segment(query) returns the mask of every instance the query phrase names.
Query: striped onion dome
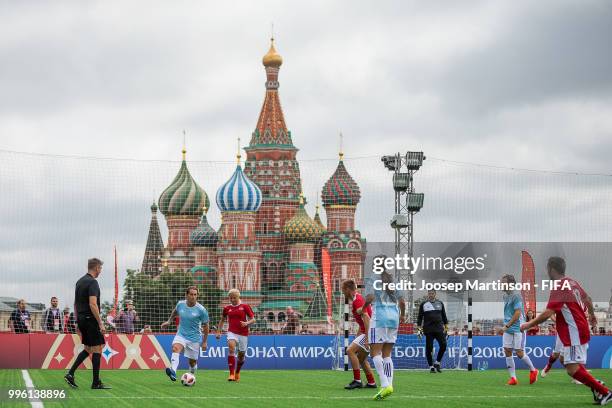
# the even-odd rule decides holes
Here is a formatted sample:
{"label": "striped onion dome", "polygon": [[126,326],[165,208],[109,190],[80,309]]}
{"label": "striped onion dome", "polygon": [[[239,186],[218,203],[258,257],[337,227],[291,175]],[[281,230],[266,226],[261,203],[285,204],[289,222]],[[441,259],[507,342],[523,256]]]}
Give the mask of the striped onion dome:
{"label": "striped onion dome", "polygon": [[190,241],[193,246],[198,247],[213,247],[217,245],[218,239],[218,235],[217,231],[212,228],[209,224],[207,220],[207,212],[208,208],[205,207],[199,223],[197,227],[190,233]]}
{"label": "striped onion dome", "polygon": [[325,184],[323,188],[321,197],[324,206],[335,205],[343,205],[356,206],[360,200],[361,196],[359,187],[346,169],[341,158],[335,171],[328,181]]}
{"label": "striped onion dome", "polygon": [[305,210],[303,197],[300,197],[300,206],[296,213],[291,219],[287,221],[283,229],[283,233],[288,240],[292,242],[315,242],[320,237],[323,232],[319,224],[310,217]]}
{"label": "striped onion dome", "polygon": [[257,211],[261,205],[262,197],[262,193],[259,187],[244,174],[240,165],[238,165],[233,175],[226,183],[221,186],[217,192],[216,198],[217,204],[222,212],[229,211]]}
{"label": "striped onion dome", "polygon": [[159,207],[160,211],[164,216],[187,215],[199,215],[204,207],[208,208],[210,204],[208,196],[204,190],[194,181],[187,167],[185,156],[185,150],[183,150],[183,159],[180,170],[170,185],[164,190],[159,199]]}

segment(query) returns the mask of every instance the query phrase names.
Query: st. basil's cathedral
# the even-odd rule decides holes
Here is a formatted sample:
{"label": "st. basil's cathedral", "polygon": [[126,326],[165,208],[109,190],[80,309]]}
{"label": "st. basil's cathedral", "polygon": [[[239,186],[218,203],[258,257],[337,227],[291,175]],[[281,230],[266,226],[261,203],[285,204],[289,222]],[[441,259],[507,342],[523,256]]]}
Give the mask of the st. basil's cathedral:
{"label": "st. basil's cathedral", "polygon": [[[162,272],[191,271],[196,281],[214,285],[225,292],[232,288],[240,289],[243,300],[256,308],[258,316],[265,318],[268,328],[277,329],[283,324],[285,307],[291,306],[304,315],[304,323],[322,328],[326,323],[327,300],[323,294],[323,281],[321,267],[321,252],[324,247],[329,254],[332,291],[337,294],[344,279],[354,279],[360,285],[363,280],[363,266],[365,258],[365,240],[355,226],[355,212],[361,196],[359,187],[344,166],[342,152],[335,171],[323,186],[321,198],[327,221],[326,227],[320,219],[318,205],[314,219],[307,214],[302,190],[299,164],[296,158],[297,150],[285,122],[278,92],[279,85],[278,76],[283,59],[276,51],[273,38],[269,50],[263,59],[266,75],[266,94],[256,126],[246,150],[244,170],[240,164],[241,154],[237,155],[238,163],[233,174],[217,191],[216,203],[221,212],[221,225],[218,231],[209,224],[206,213],[210,207],[209,196],[192,177],[188,169],[185,149],[178,174],[151,208],[152,216],[141,272],[154,277]],[[156,216],[158,208],[165,218],[168,230],[168,243],[164,246]]]}

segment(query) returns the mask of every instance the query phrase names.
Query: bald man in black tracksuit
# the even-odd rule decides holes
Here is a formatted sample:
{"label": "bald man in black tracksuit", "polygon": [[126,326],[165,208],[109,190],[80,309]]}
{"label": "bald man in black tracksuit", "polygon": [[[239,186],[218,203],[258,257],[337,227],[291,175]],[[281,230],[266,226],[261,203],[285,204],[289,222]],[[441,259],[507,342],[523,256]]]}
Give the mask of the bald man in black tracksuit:
{"label": "bald man in black tracksuit", "polygon": [[[441,373],[441,361],[446,350],[446,337],[448,320],[446,316],[444,304],[440,300],[436,299],[436,292],[432,290],[428,292],[427,299],[420,304],[418,316],[417,324],[426,336],[426,357],[432,374],[436,372]],[[434,338],[438,343],[438,351],[435,363],[433,361],[433,344]]]}

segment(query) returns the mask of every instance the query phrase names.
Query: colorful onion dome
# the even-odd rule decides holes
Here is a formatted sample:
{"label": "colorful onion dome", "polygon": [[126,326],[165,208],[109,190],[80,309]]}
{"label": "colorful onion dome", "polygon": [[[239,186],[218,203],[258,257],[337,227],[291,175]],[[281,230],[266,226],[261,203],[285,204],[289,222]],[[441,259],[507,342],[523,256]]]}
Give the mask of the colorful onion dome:
{"label": "colorful onion dome", "polygon": [[324,206],[337,205],[341,205],[356,206],[360,200],[361,196],[359,187],[344,166],[342,153],[340,153],[340,159],[337,168],[333,174],[323,187],[321,198]]}
{"label": "colorful onion dome", "polygon": [[320,227],[307,213],[304,207],[304,201],[303,196],[300,196],[300,205],[295,215],[288,221],[286,223],[283,229],[283,233],[288,240],[292,242],[314,242],[319,239],[323,231]]}
{"label": "colorful onion dome", "polygon": [[205,207],[199,223],[197,227],[190,233],[190,241],[193,246],[198,247],[213,247],[217,245],[218,239],[218,235],[217,231],[210,226],[207,220],[207,212],[209,208]]}
{"label": "colorful onion dome", "polygon": [[185,156],[186,151],[183,148],[183,158],[180,170],[175,178],[169,186],[164,190],[159,199],[159,207],[160,211],[164,216],[187,215],[198,216],[201,212],[203,207],[210,207],[209,197],[206,193],[193,179],[187,167]]}
{"label": "colorful onion dome", "polygon": [[261,205],[262,195],[260,188],[245,175],[239,163],[234,173],[230,179],[226,183],[221,186],[217,192],[216,198],[217,204],[221,211],[257,211]]}
{"label": "colorful onion dome", "polygon": [[264,67],[270,67],[279,68],[282,64],[282,58],[275,49],[274,44],[274,38],[271,38],[271,43],[269,51],[265,54],[262,60]]}

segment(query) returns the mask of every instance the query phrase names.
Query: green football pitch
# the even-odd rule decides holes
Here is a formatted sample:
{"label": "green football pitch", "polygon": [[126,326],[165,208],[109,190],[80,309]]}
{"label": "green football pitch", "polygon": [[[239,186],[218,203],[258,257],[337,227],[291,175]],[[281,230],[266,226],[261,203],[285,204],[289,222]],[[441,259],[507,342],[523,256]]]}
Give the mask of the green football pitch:
{"label": "green football pitch", "polygon": [[[541,407],[588,407],[593,403],[591,392],[585,386],[573,384],[563,370],[555,369],[535,384],[529,386],[526,371],[519,371],[519,386],[506,386],[507,373],[503,370],[474,371],[446,371],[441,374],[433,374],[423,371],[399,371],[395,373],[394,383],[395,393],[385,401],[371,401],[375,390],[365,389],[346,391],[342,387],[351,380],[351,373],[336,371],[300,371],[296,370],[276,371],[244,370],[239,384],[226,382],[227,372],[199,370],[196,385],[190,388],[182,386],[179,381],[172,384],[162,371],[134,370],[120,370],[104,371],[100,374],[104,382],[112,386],[112,390],[88,390],[91,379],[91,371],[78,371],[76,379],[81,388],[73,390],[64,383],[62,371],[44,370],[27,370],[36,389],[66,389],[66,399],[62,401],[43,400],[44,406],[92,407],[178,407],[182,408],[195,405],[209,407],[342,407],[354,407],[384,405],[428,407],[509,407],[513,408],[526,407],[532,408]],[[25,386],[22,370],[0,370],[0,386],[6,394],[6,388]],[[607,383],[612,383],[612,370],[592,370],[594,375]],[[0,404],[7,407],[29,407],[29,403],[7,402],[5,398]]]}

